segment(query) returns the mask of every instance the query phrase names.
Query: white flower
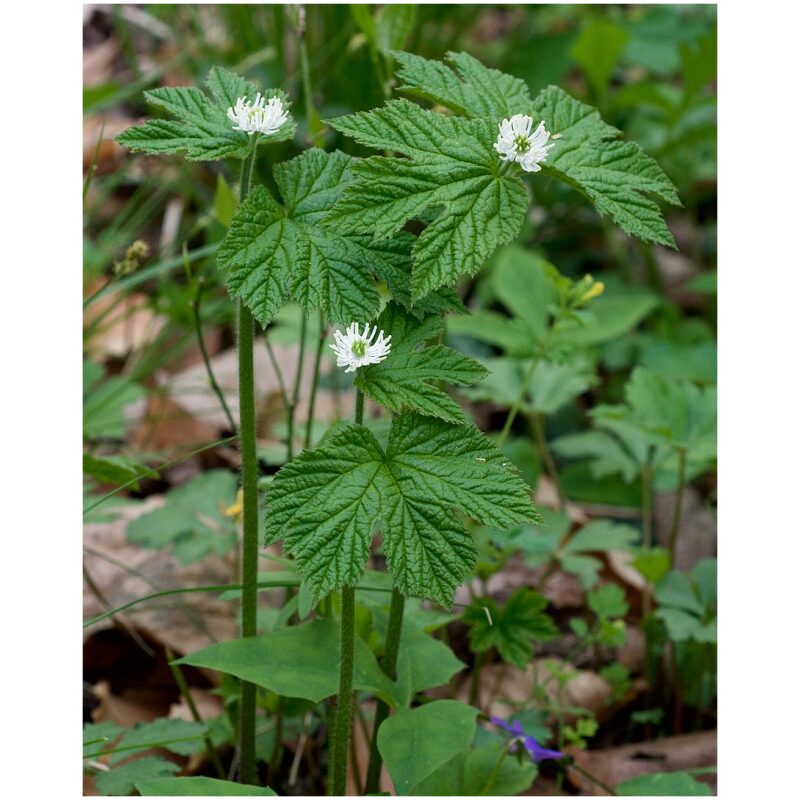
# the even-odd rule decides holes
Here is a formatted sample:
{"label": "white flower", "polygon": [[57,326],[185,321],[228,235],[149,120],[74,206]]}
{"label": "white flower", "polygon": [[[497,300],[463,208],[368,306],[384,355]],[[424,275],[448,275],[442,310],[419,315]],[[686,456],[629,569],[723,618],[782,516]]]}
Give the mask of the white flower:
{"label": "white flower", "polygon": [[[353,372],[364,365],[379,363],[389,355],[391,347],[390,343],[391,335],[385,338],[382,329],[379,333],[376,325],[370,334],[369,325],[365,323],[363,334],[359,332],[360,325],[354,321],[347,329],[344,335],[338,330],[333,331],[336,343],[330,346],[337,355],[337,367],[347,366],[346,372]],[[377,332],[378,340],[374,339]]]}
{"label": "white flower", "polygon": [[227,116],[234,123],[233,130],[240,130],[251,134],[257,132],[266,135],[270,135],[278,131],[288,118],[288,111],[284,111],[282,102],[279,97],[272,97],[268,101],[258,92],[254,104],[245,97],[238,98],[234,107],[228,109]]}
{"label": "white flower", "polygon": [[526,172],[537,172],[541,170],[539,163],[545,160],[553,144],[547,144],[551,134],[545,130],[545,122],[541,121],[535,131],[531,134],[533,119],[529,116],[521,114],[515,114],[509,119],[504,119],[498,126],[500,131],[494,147],[504,161],[517,161]]}

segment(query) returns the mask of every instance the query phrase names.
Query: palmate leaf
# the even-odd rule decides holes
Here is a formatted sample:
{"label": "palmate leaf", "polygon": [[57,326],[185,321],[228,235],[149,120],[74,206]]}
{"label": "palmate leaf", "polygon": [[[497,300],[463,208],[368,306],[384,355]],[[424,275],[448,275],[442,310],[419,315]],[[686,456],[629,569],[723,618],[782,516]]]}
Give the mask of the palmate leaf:
{"label": "palmate leaf", "polygon": [[394,53],[401,65],[402,90],[454,110],[459,118],[423,109],[405,100],[391,100],[381,108],[331,120],[331,126],[369,148],[396,151],[407,158],[370,157],[354,168],[354,180],[327,218],[345,231],[371,232],[376,239],[387,238],[413,218],[435,210],[439,214],[420,236],[413,250],[412,297],[419,296],[477,270],[496,247],[517,237],[529,202],[518,165],[504,165],[494,148],[500,120],[517,112],[545,120],[549,131],[557,136],[542,170],[584,193],[602,215],[608,215],[627,232],[647,241],[676,245],[652,196],[680,205],[675,188],[656,162],[634,143],[618,141],[619,131],[603,122],[597,110],[578,101],[556,87],[547,87],[532,101],[523,81],[485,67],[469,55],[448,53],[447,61],[455,67],[403,53]]}
{"label": "palmate leaf", "polygon": [[[189,160],[219,160],[227,157],[245,158],[249,152],[250,134],[233,129],[233,124],[227,116],[227,110],[235,104],[238,98],[246,97],[254,101],[257,90],[255,86],[234,73],[218,67],[212,67],[206,82],[211,96],[194,87],[164,87],[144,92],[148,104],[164,109],[177,119],[171,120],[157,119],[129,128],[115,139],[130,150],[156,154],[185,153]],[[293,138],[297,126],[291,115],[278,131],[268,136],[262,135],[258,141],[259,145]],[[267,89],[263,93],[266,98],[278,96],[286,109],[291,105],[288,96],[279,89]]]}
{"label": "palmate leaf", "polygon": [[528,89],[524,81],[494,69],[489,69],[469,54],[448,52],[446,56],[447,63],[454,65],[455,71],[442,62],[429,60],[411,53],[394,50],[393,55],[400,65],[396,75],[402,82],[398,87],[398,91],[426,99],[449,108],[462,116],[475,118],[484,117],[499,121],[530,106],[531,100]]}
{"label": "palmate leaf", "polygon": [[533,104],[533,118],[547,120],[548,130],[560,136],[542,166],[543,173],[552,175],[573,186],[590,199],[600,214],[609,216],[628,233],[643,240],[675,247],[675,241],[664,221],[661,210],[651,195],[673,205],[681,205],[674,185],[659,166],[637,143],[619,141],[620,131],[602,121],[598,110],[575,99],[558,87],[549,86],[538,95]]}
{"label": "palmate leaf", "polygon": [[409,220],[431,209],[442,210],[414,244],[411,290],[414,301],[463,275],[475,273],[498,245],[510,242],[518,235],[528,204],[528,192],[518,176],[501,172],[501,163],[492,146],[496,138],[496,124],[488,120],[466,120],[427,111],[406,100],[391,100],[380,108],[329,121],[334,128],[371,148],[396,150],[410,158],[371,157],[353,166],[353,180],[326,219],[345,232],[371,232],[375,240],[388,239]]}
{"label": "palmate leaf", "polygon": [[[504,661],[522,669],[526,667],[533,654],[532,640],[541,641],[551,639],[559,632],[550,616],[544,610],[549,603],[544,596],[525,587],[521,587],[515,591],[500,609],[491,598],[482,598],[465,610],[463,618],[470,626],[470,646],[474,652],[483,652],[494,646]],[[487,614],[491,615],[491,623]]]}
{"label": "palmate leaf", "polygon": [[515,113],[530,114],[536,121],[543,119],[551,133],[559,136],[542,167],[542,171],[568,183],[588,197],[600,213],[609,216],[628,233],[644,240],[675,246],[674,239],[665,224],[659,206],[647,196],[653,195],[670,204],[681,205],[675,187],[656,162],[635,143],[619,141],[621,131],[603,122],[596,108],[580,102],[556,86],[546,87],[532,102],[524,82],[496,70],[488,69],[466,53],[448,53],[446,59],[454,68],[407,53],[394,53],[395,57],[402,65],[397,75],[404,81],[398,90],[439,103],[466,117],[492,119],[495,123]]}
{"label": "palmate leaf", "polygon": [[408,413],[394,418],[385,452],[373,434],[363,426],[347,426],[316,450],[306,451],[279,472],[267,492],[267,543],[283,538],[285,549],[295,557],[316,601],[338,587],[355,584],[365,568],[373,535],[381,530],[389,570],[402,593],[430,598],[449,608],[453,591],[476,563],[476,548],[455,510],[501,529],[540,517],[531,502],[528,488],[497,448],[475,428],[450,425],[439,420]]}
{"label": "palmate leaf", "polygon": [[475,360],[443,345],[424,346],[441,333],[443,326],[441,315],[431,315],[419,321],[395,303],[389,303],[377,321],[376,326],[392,337],[391,357],[380,363],[365,367],[357,371],[355,385],[369,397],[383,406],[396,412],[412,410],[428,416],[435,416],[449,422],[466,423],[466,418],[460,406],[446,393],[430,382],[446,381],[463,387],[481,380],[488,374],[486,368]]}
{"label": "palmate leaf", "polygon": [[[227,272],[226,282],[230,293],[241,298],[262,325],[266,326],[291,295],[306,311],[321,307],[330,320],[341,323],[373,319],[380,305],[374,275],[380,276],[402,293],[410,274],[410,236],[374,244],[364,235],[346,236],[322,224],[321,219],[332,207],[350,180],[351,158],[340,152],[330,153],[313,149],[275,167],[274,174],[283,202],[279,204],[264,186],[256,186],[233,215],[228,232],[218,251],[218,262]],[[430,310],[459,307],[449,294],[439,299],[434,296],[423,301]]]}

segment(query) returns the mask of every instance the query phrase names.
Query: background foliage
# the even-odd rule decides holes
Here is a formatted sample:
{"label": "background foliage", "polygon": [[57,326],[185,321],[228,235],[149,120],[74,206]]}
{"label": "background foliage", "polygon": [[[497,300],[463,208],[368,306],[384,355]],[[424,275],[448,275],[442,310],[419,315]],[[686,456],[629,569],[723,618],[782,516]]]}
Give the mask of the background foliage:
{"label": "background foliage", "polygon": [[[436,348],[441,370],[423,385],[403,383],[403,367],[413,365],[415,349],[358,374],[357,385],[385,407],[422,413],[434,436],[443,421],[472,420],[490,436],[479,457],[511,461],[537,493],[544,519],[495,520],[490,508],[472,509],[466,525],[436,522],[439,533],[462,543],[457,552],[476,577],[456,597],[455,617],[417,601],[408,604],[398,682],[388,686],[377,665],[387,620],[384,573],[368,569],[359,591],[356,689],[383,697],[399,710],[389,718],[384,758],[398,790],[422,793],[480,794],[500,752],[501,735],[463,705],[515,716],[541,741],[569,751],[623,794],[706,791],[688,771],[714,765],[707,743],[716,726],[716,448],[716,22],[714,6],[307,6],[305,19],[313,98],[307,115],[295,31],[297,10],[277,6],[140,6],[85,10],[84,405],[87,617],[151,592],[235,581],[237,536],[236,455],[226,441],[234,428],[204,376],[204,349],[231,407],[232,305],[215,264],[217,247],[235,222],[237,163],[129,156],[110,139],[146,114],[144,90],[168,112],[171,86],[201,86],[213,67],[229,67],[260,87],[281,86],[292,100],[297,127],[258,155],[256,181],[267,186],[248,201],[264,224],[263,252],[236,262],[243,282],[270,269],[292,271],[292,300],[315,309],[324,297],[293,263],[314,247],[314,224],[333,207],[306,209],[291,193],[307,174],[331,176],[355,157],[387,148],[426,163],[402,138],[360,144],[321,121],[373,109],[404,85],[406,95],[458,111],[472,127],[497,114],[490,92],[453,96],[449,66],[432,76],[418,59],[391,55],[397,48],[431,60],[461,51],[524,82],[533,97],[552,83],[541,113],[558,130],[588,102],[623,136],[608,143],[615,176],[559,155],[547,167],[568,183],[541,175],[533,186],[533,203],[519,202],[512,232],[480,230],[463,254],[458,295],[441,291],[442,265],[423,256],[411,285],[401,285],[389,254],[351,230],[343,217],[335,250],[313,249],[324,262],[378,275],[399,299],[428,295],[428,311],[468,306],[471,316],[429,317],[418,344]],[[208,747],[229,757],[237,686],[223,675],[213,687],[194,667],[210,667],[257,682],[263,722],[258,747],[266,781],[281,793],[323,793],[326,699],[336,688],[323,646],[336,600],[313,612],[318,597],[300,584],[290,563],[273,550],[263,563],[264,601],[258,615],[266,651],[237,653],[235,664],[218,660],[213,618],[181,597],[162,600],[193,636],[175,637],[173,618],[137,612],[86,628],[87,788],[105,794],[156,794],[179,771],[207,794],[216,793]],[[332,367],[317,316],[266,294],[259,300],[272,351],[259,342],[267,382],[260,387],[259,456],[264,485],[285,461],[287,436],[297,451],[327,434],[328,447],[355,434],[341,426],[353,388]],[[580,774],[507,758],[493,780],[495,793],[590,788]],[[342,289],[324,311],[336,320],[377,311],[381,297],[353,286],[341,270]],[[193,688],[212,704],[200,723],[187,713],[165,660],[180,655]],[[302,329],[307,366],[322,343],[324,368],[315,416],[306,427],[310,381],[294,377]],[[442,744],[433,770],[420,775],[418,754],[394,749],[409,726]],[[640,777],[623,748],[663,743],[669,775]],[[359,219],[375,200],[366,191],[382,178],[360,162],[347,198]],[[601,218],[583,196],[597,186],[598,175],[620,190]],[[369,419],[370,448],[383,454],[395,439],[386,417]],[[401,303],[384,309],[382,326],[422,330]],[[633,176],[643,153],[652,156],[677,189],[677,198],[656,175]],[[226,129],[216,154],[189,152],[190,158],[238,153],[242,141]],[[409,543],[386,540],[369,565],[378,567]],[[492,238],[504,244],[485,265],[478,244]],[[139,697],[139,712],[125,717],[114,699]],[[575,686],[596,679],[606,688],[597,696],[580,695]],[[685,735],[698,736],[694,759],[679,755]],[[405,576],[409,588],[432,585],[432,574]],[[416,214],[374,218],[392,230]],[[227,591],[222,618],[234,618],[236,590]],[[458,580],[438,575],[442,602]],[[291,771],[300,740],[309,763]],[[320,536],[325,522],[308,518],[309,536]],[[466,386],[452,394],[440,390],[440,379]],[[330,153],[302,155],[311,141]],[[666,229],[654,216],[655,201],[665,213]],[[471,734],[455,742],[448,725]],[[278,236],[291,227],[291,251]],[[166,113],[152,125],[175,126]]]}

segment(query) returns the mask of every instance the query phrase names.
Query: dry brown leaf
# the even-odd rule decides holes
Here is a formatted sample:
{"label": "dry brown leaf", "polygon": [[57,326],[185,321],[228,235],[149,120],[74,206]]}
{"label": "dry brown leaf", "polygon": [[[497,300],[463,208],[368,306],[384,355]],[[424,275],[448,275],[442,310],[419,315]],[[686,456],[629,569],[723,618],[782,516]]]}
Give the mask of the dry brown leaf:
{"label": "dry brown leaf", "polygon": [[90,357],[101,360],[106,357],[121,358],[133,351],[137,351],[154,341],[166,323],[164,317],[156,314],[150,309],[147,296],[141,293],[133,293],[123,296],[118,292],[112,291],[92,303],[86,310],[84,317],[85,329],[105,313],[96,330],[86,340],[86,350]]}
{"label": "dry brown leaf", "polygon": [[[145,549],[125,541],[125,527],[130,520],[161,505],[164,498],[152,497],[140,504],[120,509],[118,518],[111,522],[86,524],[84,532],[84,544],[93,550],[106,555],[125,566],[130,572],[100,556],[85,553],[85,562],[93,580],[110,604],[115,607],[161,590],[207,585],[217,585],[233,582],[233,564],[218,557],[209,557],[200,563],[184,566],[166,551]],[[151,637],[181,655],[195,651],[214,642],[234,638],[237,634],[234,603],[217,600],[214,594],[192,593],[168,597],[166,601],[144,603],[126,612],[126,619]],[[106,607],[85,585],[84,590],[84,615],[88,617],[107,611]],[[113,624],[110,619],[85,629],[85,638]]]}
{"label": "dry brown leaf", "polygon": [[[576,764],[589,772],[607,785],[614,787],[621,782],[640,775],[661,772],[668,772],[716,765],[717,756],[717,739],[716,730],[668,737],[658,740],[594,751],[572,751]],[[568,778],[583,794],[594,795],[604,794],[599,788],[573,769],[568,769]],[[716,787],[716,776],[705,776],[702,780],[707,780],[715,791]]]}
{"label": "dry brown leaf", "polygon": [[108,82],[113,74],[113,63],[121,49],[119,41],[112,37],[92,47],[83,50],[83,85],[88,88]]}
{"label": "dry brown leaf", "polygon": [[100,702],[97,708],[92,713],[93,722],[111,721],[125,728],[130,728],[140,722],[150,722],[162,715],[163,709],[159,704],[157,696],[147,691],[127,690],[121,695],[114,694],[108,681],[102,680],[93,686],[94,693]]}
{"label": "dry brown leaf", "polygon": [[[165,379],[160,383],[177,404],[220,428],[226,427],[225,415],[216,396],[210,388],[205,367],[201,362]],[[275,399],[280,397],[280,385],[262,338],[258,336],[254,350],[254,365],[256,400],[258,407],[275,407]],[[238,425],[238,359],[236,349],[232,348],[213,356],[210,361],[216,379]],[[275,344],[273,349],[286,386],[290,390],[294,383],[297,367],[298,345],[283,346]],[[314,369],[313,358],[310,350],[304,359],[296,417],[305,425]],[[315,405],[315,418],[331,422],[335,418],[332,392],[319,387]],[[352,413],[354,402],[352,392],[342,392],[340,396],[341,415],[347,419]],[[330,371],[330,362],[322,361],[322,375]]]}
{"label": "dry brown leaf", "polygon": [[[545,691],[551,701],[556,701],[558,692],[556,680],[551,677],[546,667],[558,665],[572,675],[561,696],[562,705],[583,706],[603,718],[609,711],[608,701],[612,693],[611,686],[594,671],[577,669],[556,658],[535,659],[524,671],[502,664],[492,664],[482,670],[478,701],[479,708],[488,708],[491,714],[506,718],[521,706],[539,707],[534,697],[534,680]],[[458,692],[459,699],[467,701],[469,682],[465,680]],[[566,715],[564,719],[571,720],[572,716]]]}
{"label": "dry brown leaf", "polygon": [[[106,174],[114,170],[125,159],[127,151],[115,141],[114,137],[133,124],[134,120],[116,113],[88,114],[84,119],[83,138],[83,164],[84,170],[88,169],[97,149],[96,169],[98,174]],[[102,130],[102,139],[98,148],[98,141]]]}
{"label": "dry brown leaf", "polygon": [[227,424],[217,425],[219,402],[213,394],[213,405],[201,407],[191,412],[168,396],[158,393],[151,393],[147,399],[144,416],[130,438],[130,443],[134,448],[142,450],[167,450],[171,448],[185,448],[189,450],[217,439]]}

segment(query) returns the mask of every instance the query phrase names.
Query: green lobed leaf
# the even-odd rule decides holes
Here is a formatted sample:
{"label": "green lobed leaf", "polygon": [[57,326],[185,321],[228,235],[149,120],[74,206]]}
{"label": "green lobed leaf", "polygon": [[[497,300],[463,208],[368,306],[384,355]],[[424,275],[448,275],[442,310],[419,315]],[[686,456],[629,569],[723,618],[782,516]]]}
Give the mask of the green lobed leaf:
{"label": "green lobed leaf", "polygon": [[587,602],[590,609],[600,617],[611,619],[622,617],[628,612],[629,608],[624,589],[616,583],[606,583],[599,586],[587,595]]}
{"label": "green lobed leaf", "polygon": [[268,787],[260,787],[202,776],[159,778],[136,782],[136,788],[141,796],[276,796],[276,792]]}
{"label": "green lobed leaf", "polygon": [[149,723],[141,723],[125,732],[116,744],[115,748],[127,748],[111,754],[109,763],[114,764],[129,757],[137,749],[150,749],[156,747],[161,747],[179,755],[190,755],[205,749],[204,737],[208,731],[207,725],[180,719],[159,718]]}
{"label": "green lobed leaf", "polygon": [[[589,198],[601,214],[609,216],[627,232],[642,239],[675,247],[675,243],[652,196],[674,205],[680,203],[674,186],[655,161],[636,143],[619,141],[620,131],[603,122],[597,109],[580,102],[555,86],[548,86],[532,101],[524,82],[496,70],[488,69],[466,53],[447,53],[447,64],[396,51],[395,55],[401,66],[397,74],[402,82],[398,90],[438,103],[474,121],[487,122],[486,143],[494,143],[500,120],[515,113],[530,114],[536,120],[544,120],[549,131],[556,136],[553,148],[542,165],[544,173],[552,175],[576,188]],[[398,150],[420,161],[420,156],[411,152],[426,134],[434,141],[446,135],[444,126],[433,136],[415,122],[405,128],[405,146],[378,143],[386,132],[362,116],[350,130],[334,126],[369,146]],[[388,193],[375,192],[375,198],[383,194],[385,202],[397,201],[399,195],[406,193],[406,209],[411,210],[420,200],[422,193],[430,190],[414,170],[404,170],[396,164],[384,164],[384,173],[395,167],[407,180],[403,191]],[[593,79],[604,80],[609,68],[605,63],[602,69],[593,71]],[[464,136],[479,129],[460,128],[451,125],[451,137],[459,129]],[[403,119],[395,115],[395,124],[401,132]],[[459,182],[461,192],[476,190]],[[435,156],[427,167],[431,172],[437,162]],[[497,153],[489,153],[497,164]],[[344,119],[353,121],[359,114]]]}
{"label": "green lobed leaf", "polygon": [[[147,103],[171,114],[176,119],[155,119],[127,129],[115,139],[130,150],[156,154],[168,154],[182,152],[191,160],[217,160],[229,157],[244,159],[249,152],[250,134],[233,129],[233,124],[227,116],[227,109],[235,105],[237,98],[246,97],[254,101],[257,90],[255,86],[234,73],[219,67],[212,67],[206,82],[212,97],[195,87],[161,87],[144,93]],[[257,145],[292,139],[297,126],[291,115],[278,131],[268,136],[260,134]],[[285,108],[291,106],[287,96],[282,90],[268,89],[262,93],[266,98],[279,96]]]}
{"label": "green lobed leaf", "polygon": [[465,274],[474,274],[497,246],[514,240],[519,233],[528,203],[528,193],[518,175],[500,173],[501,163],[493,147],[497,128],[489,120],[467,120],[435,113],[402,99],[389,101],[383,107],[331,120],[328,124],[370,148],[396,150],[410,158],[374,156],[358,162],[353,168],[353,180],[326,219],[345,232],[371,232],[375,240],[388,238],[412,219],[432,209],[441,211],[420,236],[413,248],[412,299],[416,300]]}
{"label": "green lobed leaf", "polygon": [[127,540],[145,547],[157,549],[172,544],[177,558],[184,564],[193,563],[212,553],[224,555],[236,546],[236,531],[234,521],[224,514],[225,509],[234,503],[236,493],[237,481],[235,474],[226,470],[212,470],[199,475],[183,485],[167,492],[165,505],[135,518],[127,524],[126,533]]}
{"label": "green lobed leaf", "polygon": [[392,54],[400,65],[396,75],[401,82],[397,91],[426,99],[449,108],[466,117],[489,117],[499,122],[501,118],[510,116],[530,107],[531,101],[528,89],[524,81],[485,66],[467,53],[447,52],[445,62],[430,60],[411,53],[396,51]]}
{"label": "green lobed leaf", "polygon": [[697,780],[687,772],[672,772],[670,773],[656,773],[638,776],[619,783],[615,789],[616,793],[621,796],[712,796],[711,787]]}
{"label": "green lobed leaf", "polygon": [[83,746],[91,748],[90,752],[95,752],[106,747],[111,744],[124,729],[109,719],[99,723],[89,723],[84,725],[83,732]]}
{"label": "green lobed leaf", "polygon": [[357,371],[354,384],[374,401],[395,412],[414,411],[455,423],[467,423],[466,418],[460,406],[440,388],[432,383],[443,381],[463,386],[482,380],[487,374],[486,368],[475,360],[441,344],[426,346],[427,342],[439,336],[443,329],[441,315],[434,315],[418,320],[394,303],[389,303],[377,321],[376,326],[392,337],[390,357],[381,363],[367,366]]}
{"label": "green lobed leaf", "polygon": [[[322,220],[351,181],[352,158],[340,152],[328,153],[318,149],[312,149],[291,160],[275,166],[274,175],[284,205],[279,204],[264,186],[256,186],[232,216],[228,232],[218,249],[218,263],[226,272],[226,283],[231,294],[241,298],[263,326],[267,325],[291,295],[307,311],[320,307],[331,321],[342,323],[373,318],[379,309],[379,296],[374,279],[375,275],[385,279],[403,300],[409,294],[411,237],[399,237],[378,243],[363,235],[344,235],[323,224]],[[424,307],[434,310],[461,307],[449,292],[422,299]]]}
{"label": "green lobed leaf", "polygon": [[411,710],[402,709],[385,720],[378,731],[377,745],[398,794],[405,795],[437,769],[469,746],[475,734],[477,709],[453,700],[436,700]]}
{"label": "green lobed leaf", "polygon": [[533,101],[532,112],[535,118],[544,119],[550,132],[559,136],[542,167],[543,173],[552,175],[575,187],[589,198],[601,215],[609,216],[627,232],[643,240],[675,247],[675,242],[663,219],[662,212],[651,195],[673,205],[681,205],[675,187],[657,163],[635,143],[619,141],[620,131],[604,122],[596,109],[577,100],[558,87],[548,86]]}
{"label": "green lobed leaf", "polygon": [[115,767],[106,772],[102,771],[95,774],[95,784],[101,795],[129,795],[140,781],[170,776],[180,771],[180,766],[161,757],[146,756]]}
{"label": "green lobed leaf", "polygon": [[536,364],[529,383],[529,390],[532,408],[542,414],[550,415],[588,390],[598,380],[589,364],[580,356],[569,362],[561,363],[545,360],[541,360]]}
{"label": "green lobed leaf", "polygon": [[283,538],[285,548],[296,560],[316,599],[343,585],[355,585],[365,568],[373,535],[381,529],[388,568],[403,594],[428,597],[449,608],[454,590],[476,562],[476,547],[454,509],[485,523],[501,528],[540,518],[530,501],[529,490],[502,453],[474,427],[453,425],[408,412],[394,417],[386,451],[371,432],[362,426],[347,426],[316,449],[307,451],[281,469],[267,491],[267,544]]}
{"label": "green lobed leaf", "polygon": [[476,652],[483,652],[494,646],[504,661],[522,669],[526,667],[533,654],[532,641],[545,641],[557,635],[558,631],[550,616],[544,610],[549,603],[544,596],[522,586],[514,592],[500,609],[490,598],[480,598],[464,611],[463,620],[470,625],[470,648]]}
{"label": "green lobed leaf", "polygon": [[584,552],[595,552],[617,550],[629,550],[639,537],[638,531],[629,525],[617,523],[611,520],[592,520],[585,525],[574,535],[567,542],[562,549],[562,553],[569,554]]}
{"label": "green lobed leaf", "polygon": [[565,458],[589,458],[592,475],[598,479],[619,473],[627,484],[633,482],[641,474],[641,467],[637,462],[613,436],[602,431],[590,430],[562,436],[554,440],[551,445],[556,454]]}

